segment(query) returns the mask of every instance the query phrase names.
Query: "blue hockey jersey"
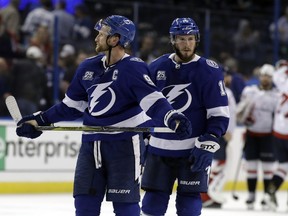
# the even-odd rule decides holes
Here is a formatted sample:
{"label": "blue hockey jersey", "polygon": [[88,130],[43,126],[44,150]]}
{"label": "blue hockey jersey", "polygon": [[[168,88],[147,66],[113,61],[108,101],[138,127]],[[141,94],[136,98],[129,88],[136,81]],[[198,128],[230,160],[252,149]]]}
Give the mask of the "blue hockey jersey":
{"label": "blue hockey jersey", "polygon": [[199,136],[207,133],[216,135],[218,137],[224,135],[227,129],[229,120],[229,114],[228,101],[223,81],[223,73],[219,66],[215,62],[196,55],[194,59],[187,63],[177,63],[173,60],[174,54],[167,54],[158,58],[149,65],[150,71],[150,76],[152,80],[163,93],[174,108],[185,115],[191,121],[192,127],[192,135],[190,139],[183,140],[179,140],[175,134],[153,134],[149,143],[149,151],[164,156],[187,156],[194,146],[195,139]]}
{"label": "blue hockey jersey", "polygon": [[[158,126],[164,126],[164,120],[165,114],[173,108],[151,80],[148,75],[148,66],[140,59],[126,54],[121,60],[108,67],[105,66],[105,56],[101,54],[86,60],[80,64],[72,81],[62,102],[45,111],[44,114],[50,123],[73,120],[83,117],[83,124],[89,126],[108,126],[131,127],[143,126],[149,121],[151,116]],[[83,132],[82,140],[85,141],[123,139],[134,134],[130,132]]]}

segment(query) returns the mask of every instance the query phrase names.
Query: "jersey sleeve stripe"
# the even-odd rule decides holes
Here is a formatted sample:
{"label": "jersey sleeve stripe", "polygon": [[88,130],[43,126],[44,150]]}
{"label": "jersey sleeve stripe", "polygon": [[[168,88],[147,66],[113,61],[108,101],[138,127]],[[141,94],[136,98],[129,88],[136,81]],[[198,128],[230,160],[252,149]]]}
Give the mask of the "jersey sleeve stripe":
{"label": "jersey sleeve stripe", "polygon": [[77,101],[73,100],[66,95],[65,96],[65,97],[62,102],[68,106],[70,108],[74,108],[81,112],[84,112],[87,107],[88,107],[88,103],[85,101]]}
{"label": "jersey sleeve stripe", "polygon": [[155,104],[156,101],[160,99],[162,99],[165,97],[159,92],[155,91],[150,94],[149,94],[143,98],[140,102],[140,105],[142,109],[146,112],[147,112],[152,105]]}
{"label": "jersey sleeve stripe", "polygon": [[218,117],[220,116],[229,118],[230,114],[229,111],[229,107],[227,106],[220,106],[222,107],[210,108],[212,109],[207,109],[207,119],[209,119],[211,117]]}

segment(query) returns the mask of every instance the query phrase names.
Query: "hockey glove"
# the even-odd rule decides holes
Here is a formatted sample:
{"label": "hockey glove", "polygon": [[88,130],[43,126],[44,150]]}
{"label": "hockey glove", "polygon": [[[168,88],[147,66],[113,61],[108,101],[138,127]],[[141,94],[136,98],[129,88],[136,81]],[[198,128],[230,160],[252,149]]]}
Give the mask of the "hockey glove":
{"label": "hockey glove", "polygon": [[31,115],[25,116],[17,123],[17,127],[16,131],[17,135],[21,137],[25,137],[33,139],[38,137],[43,133],[35,128],[35,126],[46,126],[50,125],[44,117],[42,112],[38,112]]}
{"label": "hockey glove", "polygon": [[245,119],[244,124],[246,126],[251,126],[255,123],[255,119],[253,117],[249,116]]}
{"label": "hockey glove", "polygon": [[183,114],[176,111],[173,111],[166,114],[167,124],[167,125],[170,129],[175,130],[175,132],[181,140],[182,139],[188,138],[191,136],[192,132],[192,127],[191,123]]}
{"label": "hockey glove", "polygon": [[218,144],[219,140],[214,136],[210,134],[206,134],[202,135],[196,139],[195,146],[191,151],[190,155],[189,160],[192,164],[191,167],[191,171],[194,172],[205,171],[205,169],[211,165],[213,158],[214,153],[220,148],[220,145]]}

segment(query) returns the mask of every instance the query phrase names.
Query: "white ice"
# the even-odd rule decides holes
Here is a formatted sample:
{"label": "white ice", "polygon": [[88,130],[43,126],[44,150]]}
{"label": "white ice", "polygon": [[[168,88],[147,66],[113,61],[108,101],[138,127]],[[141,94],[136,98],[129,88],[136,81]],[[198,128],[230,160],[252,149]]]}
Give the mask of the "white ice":
{"label": "white ice", "polygon": [[[20,195],[0,195],[0,216],[71,216],[75,215],[74,212],[73,199],[71,194],[24,194]],[[231,192],[225,192],[225,194],[227,201],[222,209],[202,209],[202,216],[265,216],[288,215],[287,206],[287,198],[288,200],[287,192],[280,191],[277,195],[278,203],[279,206],[276,212],[266,211],[262,211],[260,204],[263,194],[259,192],[257,195],[255,210],[247,210],[245,202],[248,193],[241,192],[237,192],[239,199],[234,201]],[[104,201],[102,205],[101,216],[114,216],[111,203]],[[171,197],[169,207],[166,216],[176,216],[175,209],[175,193]]]}

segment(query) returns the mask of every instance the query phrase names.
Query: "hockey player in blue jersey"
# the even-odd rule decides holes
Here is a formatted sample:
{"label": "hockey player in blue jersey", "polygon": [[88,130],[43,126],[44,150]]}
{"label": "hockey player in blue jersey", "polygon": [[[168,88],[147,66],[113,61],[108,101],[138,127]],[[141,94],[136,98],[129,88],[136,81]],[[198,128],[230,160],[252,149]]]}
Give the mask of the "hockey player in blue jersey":
{"label": "hockey player in blue jersey", "polygon": [[210,168],[214,152],[220,148],[218,138],[225,134],[229,120],[229,114],[228,101],[223,82],[223,71],[215,62],[199,56],[195,52],[200,39],[199,29],[193,19],[189,18],[177,18],[172,23],[170,30],[170,39],[175,52],[171,54],[166,54],[160,57],[150,64],[151,78],[175,109],[187,116],[193,125],[193,129],[192,134],[189,138],[181,140],[174,134],[152,134],[149,140],[148,151],[141,183],[141,187],[146,191],[142,201],[142,215],[157,216],[164,215],[166,211],[175,180],[177,179],[177,188],[176,203],[177,215],[182,216],[197,216],[201,214],[202,204],[200,193],[207,191]]}
{"label": "hockey player in blue jersey", "polygon": [[[93,126],[106,126],[133,127],[142,126],[152,118],[160,127],[165,125],[174,130],[176,135],[183,139],[190,137],[192,129],[190,121],[182,114],[174,109],[154,84],[148,76],[148,66],[141,59],[127,55],[124,50],[133,40],[135,33],[135,26],[131,20],[119,15],[112,15],[98,22],[94,28],[100,32],[95,39],[96,45],[96,52],[102,54],[86,59],[79,66],[62,102],[53,106],[46,111],[23,117],[18,123],[17,135],[32,138],[40,136],[42,132],[35,129],[34,125],[48,125],[60,121],[75,120],[82,116],[84,125]],[[140,159],[141,148],[144,144],[142,135],[134,132],[83,132],[82,143],[77,161],[74,183],[74,192],[76,216],[92,216],[100,215],[101,203],[106,195],[106,201],[112,201],[115,215],[120,216],[140,216],[140,189],[139,180],[141,164]]]}

